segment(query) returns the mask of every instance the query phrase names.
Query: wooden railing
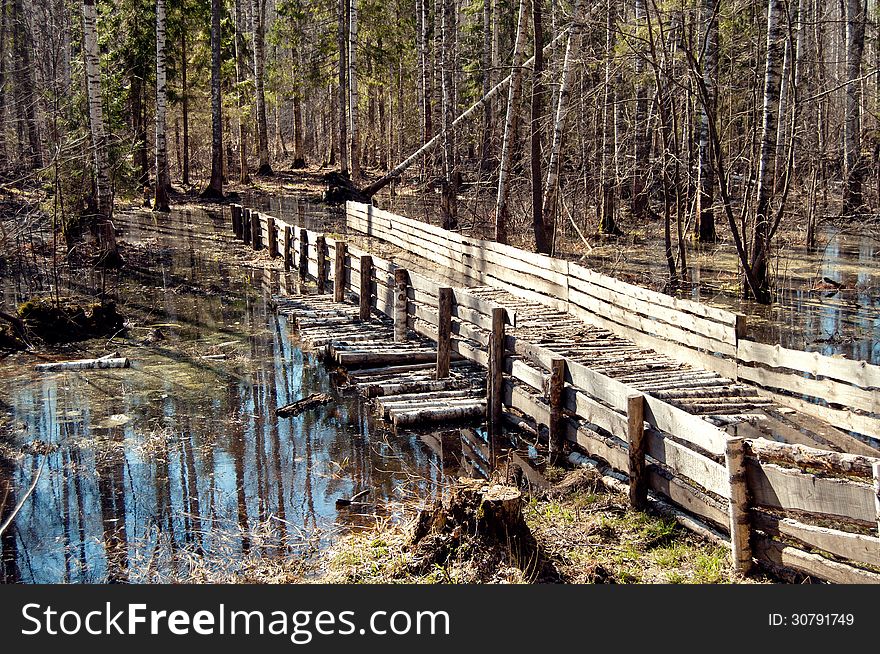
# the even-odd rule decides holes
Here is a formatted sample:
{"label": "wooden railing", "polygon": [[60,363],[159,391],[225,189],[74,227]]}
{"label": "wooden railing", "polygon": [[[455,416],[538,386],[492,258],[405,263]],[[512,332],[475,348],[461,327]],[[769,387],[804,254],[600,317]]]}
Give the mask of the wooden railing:
{"label": "wooden railing", "polygon": [[[517,323],[516,315],[463,289],[447,287],[337,239],[233,205],[233,228],[239,237],[282,257],[285,268],[316,279],[317,287],[343,300],[348,293],[356,297],[363,317],[374,310],[394,319],[397,332],[408,328],[437,341],[440,357],[455,353],[488,368],[488,422],[490,459],[496,458],[502,416],[512,409],[531,420],[552,447],[564,438],[629,477],[636,504],[639,493],[649,491],[731,535],[735,561],[744,573],[754,558],[772,566],[788,568],[829,581],[880,583],[880,459],[819,450],[758,439],[734,439],[708,422],[543,347],[505,333],[505,326]],[[568,307],[583,293],[641,315],[642,320],[655,316],[666,328],[643,323],[662,340],[680,337],[679,347],[698,352],[701,345],[689,333],[723,344],[739,346],[742,322],[736,315],[635,287],[614,285],[577,266],[492,243],[482,255],[471,240],[428,225],[419,233],[418,222],[349,204],[349,227],[392,243],[456,270],[476,284],[502,284],[513,292]],[[864,373],[863,383],[875,383],[871,372]],[[505,276],[504,265],[523,277]],[[672,330],[689,325],[687,336]],[[549,295],[564,288],[563,300]]]}

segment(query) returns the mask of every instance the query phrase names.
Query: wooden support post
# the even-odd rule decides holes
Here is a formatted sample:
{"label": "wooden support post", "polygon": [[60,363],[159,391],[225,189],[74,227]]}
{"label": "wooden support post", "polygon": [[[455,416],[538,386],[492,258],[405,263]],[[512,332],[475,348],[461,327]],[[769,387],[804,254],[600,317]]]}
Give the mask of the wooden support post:
{"label": "wooden support post", "polygon": [[878,536],[880,536],[880,462],[874,462],[872,465],[874,490],[875,494],[875,507],[878,530]]}
{"label": "wooden support post", "polygon": [[487,379],[487,421],[490,459],[490,464],[493,468],[497,466],[502,432],[502,409],[504,358],[505,330],[505,308],[492,308],[492,329],[489,344],[489,367]]}
{"label": "wooden support post", "polygon": [[242,226],[242,239],[245,244],[250,244],[251,242],[252,231],[251,224],[252,219],[251,210],[248,208],[242,208],[242,215],[243,219]]}
{"label": "wooden support post", "polygon": [[233,233],[237,238],[241,238],[241,225],[242,207],[234,203],[231,207],[232,229]]}
{"label": "wooden support post", "polygon": [[394,342],[406,342],[408,330],[407,321],[407,299],[408,273],[406,269],[402,268],[396,268],[394,274],[395,281],[394,300]]}
{"label": "wooden support post", "polygon": [[283,231],[283,263],[285,272],[289,272],[291,269],[291,257],[292,231],[289,225],[285,224]]}
{"label": "wooden support post", "polygon": [[319,294],[325,293],[327,277],[326,262],[327,254],[325,236],[323,235],[318,235],[316,239],[317,257],[317,289]]}
{"label": "wooden support post", "polygon": [[644,396],[640,394],[634,394],[627,397],[627,422],[629,457],[629,472],[630,482],[629,491],[630,505],[637,510],[644,510],[647,505],[647,498],[648,484],[645,461],[647,440],[645,436],[644,423]]}
{"label": "wooden support post", "polygon": [[359,317],[361,321],[370,321],[372,304],[372,257],[368,255],[364,255],[360,257],[359,300]]}
{"label": "wooden support post", "polygon": [[564,383],[566,370],[566,362],[564,358],[554,358],[551,362],[551,373],[548,394],[548,401],[550,408],[549,441],[548,446],[550,463],[555,466],[562,452],[563,438],[561,424]]}
{"label": "wooden support post", "polygon": [[334,301],[341,303],[345,301],[346,273],[346,269],[347,247],[345,242],[337,240],[335,246],[334,288]]}
{"label": "wooden support post", "polygon": [[262,246],[261,241],[261,235],[260,214],[255,211],[251,211],[251,244],[254,251],[260,250]]}
{"label": "wooden support post", "polygon": [[275,258],[278,254],[278,246],[277,235],[275,227],[275,221],[274,216],[266,214],[268,237],[268,252],[270,258]]}
{"label": "wooden support post", "polygon": [[299,232],[300,240],[300,244],[298,265],[300,280],[304,282],[308,275],[308,231],[304,228],[300,228]]}
{"label": "wooden support post", "polygon": [[438,293],[438,335],[437,346],[436,379],[445,379],[449,377],[451,342],[451,327],[453,296],[452,288],[446,287],[440,287]]}
{"label": "wooden support post", "polygon": [[745,440],[741,438],[731,438],[726,441],[725,455],[730,487],[730,507],[729,511],[732,553],[733,572],[738,575],[747,575],[752,569],[752,555],[750,541],[750,519],[747,482],[745,464]]}

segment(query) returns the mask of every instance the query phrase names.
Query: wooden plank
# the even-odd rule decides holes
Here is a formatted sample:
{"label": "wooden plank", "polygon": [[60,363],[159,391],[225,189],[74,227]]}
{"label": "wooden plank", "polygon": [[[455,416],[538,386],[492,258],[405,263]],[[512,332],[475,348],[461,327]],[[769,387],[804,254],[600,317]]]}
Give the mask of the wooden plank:
{"label": "wooden plank", "polygon": [[759,363],[776,368],[786,368],[811,374],[815,377],[821,376],[865,388],[880,388],[880,366],[871,365],[864,361],[858,361],[823,355],[817,352],[807,352],[783,348],[780,344],[771,345],[763,344],[748,340],[740,340],[737,357],[743,363]]}
{"label": "wooden plank", "polygon": [[720,503],[681,480],[663,474],[653,465],[648,465],[649,484],[652,490],[665,496],[673,503],[691,513],[709,521],[725,531],[729,529],[729,518],[727,502]]}
{"label": "wooden plank", "polygon": [[308,273],[308,246],[309,242],[307,230],[301,228],[299,231],[299,236],[298,240],[299,244],[299,250],[298,267],[300,279],[304,281]]}
{"label": "wooden plank", "polygon": [[316,276],[318,293],[322,294],[325,292],[327,281],[327,268],[326,261],[327,249],[324,235],[320,234],[315,237],[317,259],[316,266]]}
{"label": "wooden plank", "polygon": [[551,372],[549,382],[548,399],[551,413],[549,427],[549,459],[551,464],[555,465],[562,452],[563,436],[561,428],[562,408],[562,398],[564,387],[566,360],[562,358],[556,358],[551,363]]}
{"label": "wooden plank", "polygon": [[284,225],[283,230],[283,247],[282,251],[284,268],[285,272],[289,272],[291,269],[292,228],[288,225]]}
{"label": "wooden plank", "polygon": [[646,429],[646,436],[647,446],[646,453],[650,458],[666,466],[676,474],[688,479],[709,491],[728,500],[730,491],[728,477],[726,468],[715,461],[668,438],[654,429]]}
{"label": "wooden plank", "polygon": [[437,325],[438,329],[437,348],[436,371],[435,370],[436,379],[444,379],[449,376],[449,372],[452,318],[452,288],[444,287],[439,290],[438,303],[437,302],[438,313],[438,318]]}
{"label": "wooden plank", "polygon": [[793,540],[800,545],[827,552],[836,556],[856,562],[880,567],[880,538],[876,537],[842,531],[835,529],[805,524],[791,518],[782,518],[756,509],[751,516],[755,527],[774,537],[781,537]]}
{"label": "wooden plank", "polygon": [[822,399],[830,403],[834,403],[871,412],[880,413],[880,406],[877,392],[863,389],[827,379],[823,380],[810,379],[797,373],[783,373],[756,367],[741,365],[738,368],[738,378],[756,383],[766,388],[780,389],[800,395],[804,395]]}
{"label": "wooden plank", "polygon": [[626,439],[628,431],[628,425],[626,416],[618,413],[602,404],[594,400],[585,393],[574,388],[568,387],[563,391],[563,402],[565,409],[621,439]]}
{"label": "wooden plank", "polygon": [[880,535],[880,462],[875,462],[873,465],[873,486],[875,506],[875,513],[878,530],[878,535]]}
{"label": "wooden plank", "polygon": [[678,298],[637,286],[594,271],[577,264],[571,263],[568,269],[568,274],[574,279],[593,283],[637,299],[709,319],[732,327],[737,325],[737,314],[702,303]]}
{"label": "wooden plank", "polygon": [[[847,410],[835,409],[784,394],[763,389],[759,389],[760,394],[773,400],[779,404],[792,408],[802,413],[816,417],[838,428],[859,433],[876,438],[880,438],[880,420],[854,413]],[[871,448],[863,445],[865,451],[876,451]]]}
{"label": "wooden plank", "polygon": [[363,321],[368,321],[371,315],[372,299],[371,287],[372,277],[372,258],[368,255],[364,255],[359,258],[358,264],[359,268],[359,318]]}
{"label": "wooden plank", "polygon": [[621,324],[585,309],[573,303],[569,303],[570,312],[574,315],[589,323],[614,332],[619,336],[629,339],[641,347],[647,348],[668,356],[681,362],[718,373],[730,379],[736,379],[737,371],[737,365],[735,360],[717,357],[710,354],[698,351],[677,343],[644,333],[638,330]]}
{"label": "wooden plank", "polygon": [[768,463],[762,463],[747,457],[746,467],[749,489],[756,505],[779,509],[793,510],[816,514],[846,518],[859,521],[863,524],[876,524],[874,492],[870,485],[852,481],[834,478],[826,478]]}
{"label": "wooden plank", "polygon": [[337,241],[334,245],[333,252],[335,266],[334,279],[334,301],[340,303],[345,302],[346,270],[346,245],[344,241]]}
{"label": "wooden plank", "polygon": [[756,555],[761,560],[767,561],[775,566],[792,569],[805,574],[815,576],[827,581],[844,584],[863,584],[868,583],[875,584],[880,583],[880,574],[864,570],[828,559],[817,554],[812,554],[784,544],[770,538],[757,535],[754,538]]}
{"label": "wooden plank", "polygon": [[[734,325],[726,325],[688,313],[638,299],[589,282],[572,279],[570,289],[578,294],[585,294],[598,300],[621,308],[626,311],[641,314],[650,319],[662,321],[669,325],[679,327],[711,339],[732,345],[737,345],[736,329]],[[570,300],[574,301],[575,294],[570,294]]]}
{"label": "wooden plank", "polygon": [[[731,357],[736,356],[736,349],[735,344],[719,341],[649,318],[640,315],[614,305],[608,302],[571,288],[569,296],[571,303],[617,324],[630,327],[644,334],[655,335],[691,348],[715,352]],[[735,339],[731,330],[731,337]]]}
{"label": "wooden plank", "polygon": [[880,459],[874,457],[823,450],[799,444],[786,443],[774,441],[760,437],[750,440],[747,444],[747,448],[752,455],[763,461],[784,463],[801,468],[817,469],[834,474],[859,476],[868,479],[872,478],[872,468]]}
{"label": "wooden plank", "polygon": [[723,431],[700,418],[666,403],[647,394],[645,401],[645,419],[652,425],[658,429],[697,446],[711,454],[720,455],[724,453],[727,434]]}
{"label": "wooden plank", "polygon": [[275,219],[273,215],[265,214],[266,223],[267,241],[269,257],[274,259],[278,254],[278,248],[277,233],[275,227]]}

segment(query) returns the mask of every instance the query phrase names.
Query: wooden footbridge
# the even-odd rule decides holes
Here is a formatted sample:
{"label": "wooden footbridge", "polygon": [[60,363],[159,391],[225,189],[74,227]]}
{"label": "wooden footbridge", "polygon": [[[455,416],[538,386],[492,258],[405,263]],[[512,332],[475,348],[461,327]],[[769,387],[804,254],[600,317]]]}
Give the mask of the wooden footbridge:
{"label": "wooden footbridge", "polygon": [[486,423],[485,453],[489,464],[495,467],[518,457],[503,437],[504,429],[523,432],[553,460],[572,449],[627,478],[632,505],[643,509],[649,497],[668,502],[731,543],[735,571],[745,573],[757,562],[776,571],[793,570],[819,580],[880,583],[880,452],[871,444],[880,439],[880,367],[748,341],[745,318],[723,310],[627,284],[572,263],[465,236],[361,204],[347,203],[345,237],[333,238],[233,204],[231,214],[234,233],[244,242],[283,260],[285,269],[316,281],[316,294],[278,297],[278,309],[292,316],[306,346],[322,349],[340,369],[340,379],[376,401],[378,414],[399,430],[474,419]]}

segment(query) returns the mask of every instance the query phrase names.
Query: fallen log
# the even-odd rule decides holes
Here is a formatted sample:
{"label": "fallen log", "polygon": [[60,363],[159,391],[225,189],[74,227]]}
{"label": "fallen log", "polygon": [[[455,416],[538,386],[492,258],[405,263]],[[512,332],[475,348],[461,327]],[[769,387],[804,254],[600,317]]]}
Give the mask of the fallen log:
{"label": "fallen log", "polygon": [[129,358],[98,358],[40,364],[35,366],[35,370],[43,372],[56,371],[71,371],[97,369],[114,369],[129,368],[131,364]]}
{"label": "fallen log", "polygon": [[293,417],[297,416],[303,412],[329,403],[332,399],[331,395],[320,393],[314,393],[307,397],[278,408],[275,413],[277,417]]}
{"label": "fallen log", "polygon": [[408,411],[393,412],[392,421],[395,428],[410,427],[421,423],[442,422],[453,422],[484,419],[486,411],[486,403],[484,401],[460,406],[430,408]]}

